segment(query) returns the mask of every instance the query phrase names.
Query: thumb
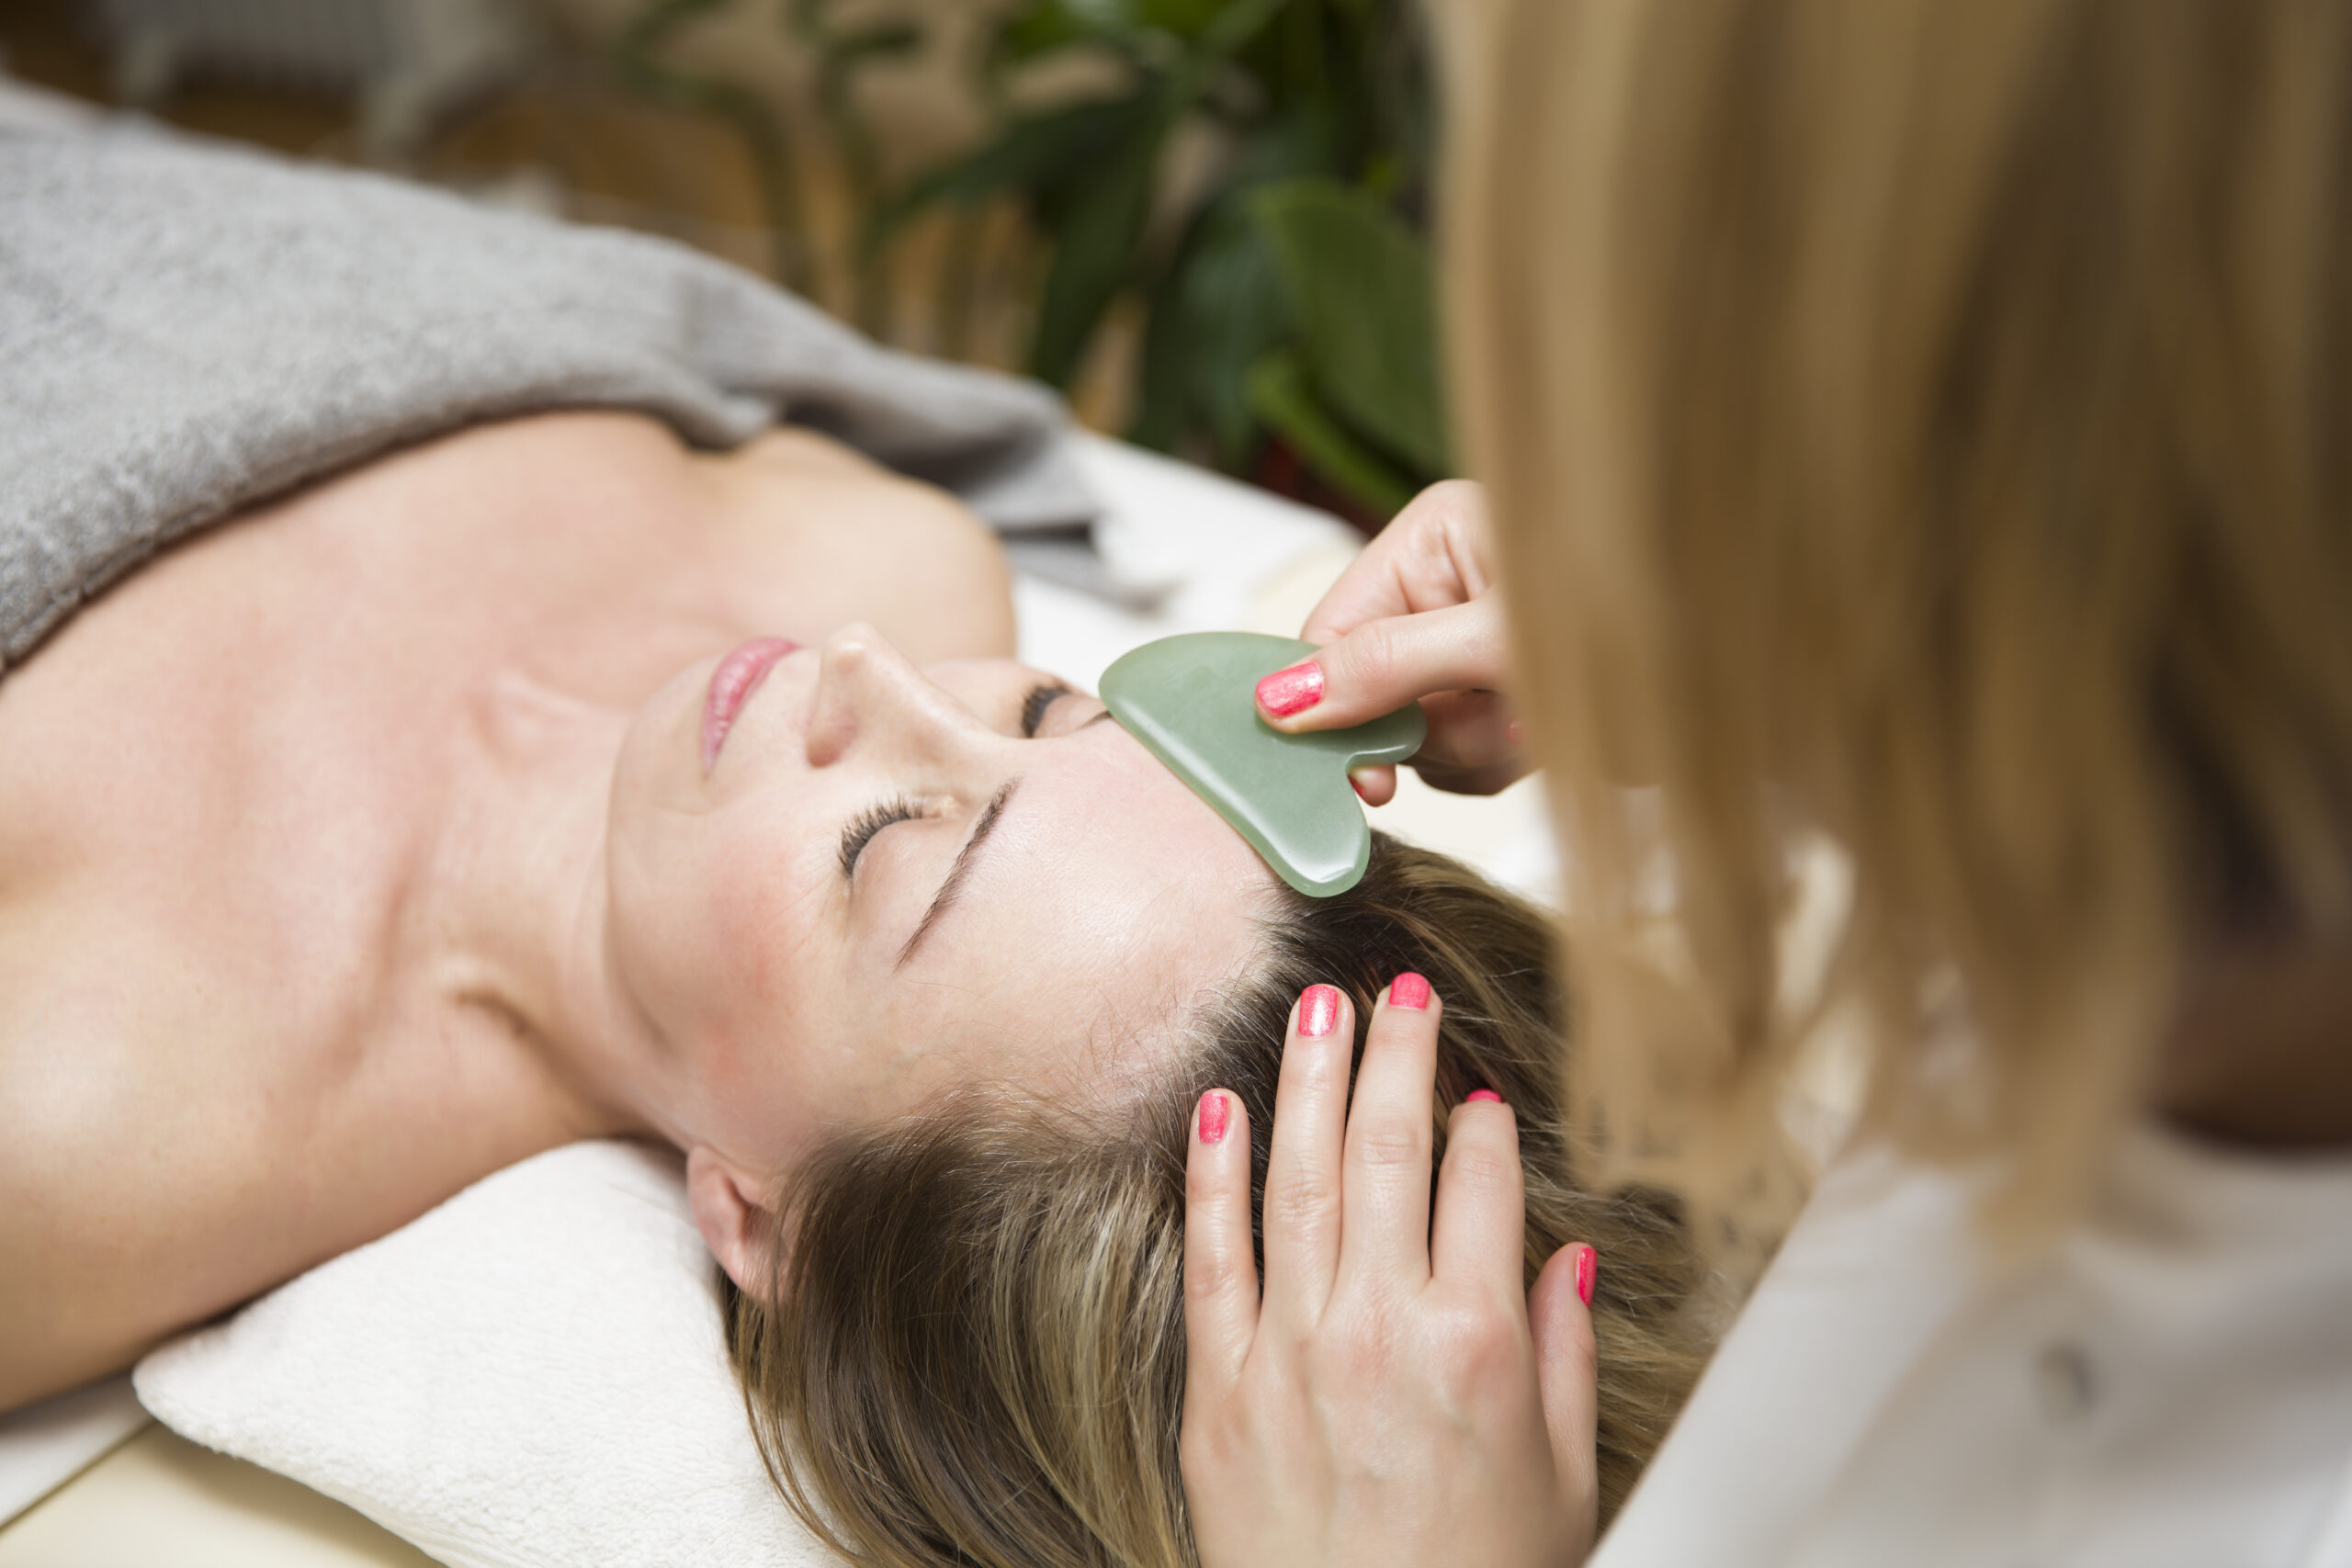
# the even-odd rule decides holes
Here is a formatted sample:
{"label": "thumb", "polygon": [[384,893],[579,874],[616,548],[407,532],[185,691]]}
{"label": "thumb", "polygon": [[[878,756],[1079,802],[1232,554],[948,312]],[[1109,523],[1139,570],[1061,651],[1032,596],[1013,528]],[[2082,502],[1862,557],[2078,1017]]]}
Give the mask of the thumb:
{"label": "thumb", "polygon": [[1598,1265],[1597,1252],[1589,1246],[1569,1245],[1555,1254],[1543,1269],[1529,1297],[1530,1324],[1536,1355],[1541,1399],[1557,1473],[1565,1495],[1580,1502],[1588,1532],[1595,1525],[1597,1507],[1597,1356],[1589,1301]]}
{"label": "thumb", "polygon": [[1363,723],[1438,692],[1499,688],[1503,682],[1504,635],[1498,596],[1490,594],[1442,609],[1370,621],[1319,649],[1311,658],[1265,677],[1257,686],[1258,710],[1270,725],[1291,733],[1343,728]]}

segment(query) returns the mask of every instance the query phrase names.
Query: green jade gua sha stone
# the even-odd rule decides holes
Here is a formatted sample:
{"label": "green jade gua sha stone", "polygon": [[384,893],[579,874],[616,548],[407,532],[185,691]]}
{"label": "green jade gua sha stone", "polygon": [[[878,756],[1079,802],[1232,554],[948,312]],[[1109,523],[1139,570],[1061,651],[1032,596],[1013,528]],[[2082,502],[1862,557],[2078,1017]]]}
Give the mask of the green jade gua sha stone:
{"label": "green jade gua sha stone", "polygon": [[1210,632],[1174,636],[1137,647],[1116,660],[1102,677],[1101,695],[1115,719],[1238,830],[1290,886],[1309,897],[1329,897],[1348,890],[1361,879],[1368,863],[1371,829],[1346,775],[1354,767],[1402,761],[1419,750],[1427,720],[1417,704],[1351,728],[1291,736],[1267,726],[1257,712],[1253,691],[1259,680],[1317,651],[1312,643],[1253,633]]}

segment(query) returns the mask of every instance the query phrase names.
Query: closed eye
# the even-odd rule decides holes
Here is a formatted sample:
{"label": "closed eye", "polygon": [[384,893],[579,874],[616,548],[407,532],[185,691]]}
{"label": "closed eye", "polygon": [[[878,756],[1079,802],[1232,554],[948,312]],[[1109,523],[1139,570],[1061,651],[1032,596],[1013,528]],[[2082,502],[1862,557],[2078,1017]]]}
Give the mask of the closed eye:
{"label": "closed eye", "polygon": [[[855,868],[866,847],[880,831],[898,823],[920,818],[927,814],[911,799],[902,796],[866,809],[843,828],[839,849],[839,859],[844,881],[854,881]],[[1049,710],[1063,698],[1080,695],[1075,689],[1060,682],[1045,682],[1030,690],[1024,697],[1019,717],[1019,732],[1023,739],[1035,739]],[[1107,710],[1088,724],[1110,717]]]}
{"label": "closed eye", "polygon": [[1032,689],[1025,697],[1021,711],[1019,731],[1023,739],[1035,739],[1046,714],[1056,702],[1064,697],[1077,694],[1071,687],[1057,682],[1046,682]]}
{"label": "closed eye", "polygon": [[874,837],[885,829],[899,823],[914,819],[922,815],[913,801],[904,796],[868,808],[843,828],[838,854],[844,881],[853,880],[858,860]]}

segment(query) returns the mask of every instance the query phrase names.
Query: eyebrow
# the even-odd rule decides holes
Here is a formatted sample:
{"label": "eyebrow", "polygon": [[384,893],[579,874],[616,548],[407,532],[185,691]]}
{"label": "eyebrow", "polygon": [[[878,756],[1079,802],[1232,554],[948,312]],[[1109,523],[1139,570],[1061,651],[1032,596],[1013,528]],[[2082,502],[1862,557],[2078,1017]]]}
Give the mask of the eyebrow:
{"label": "eyebrow", "polygon": [[978,852],[990,836],[1023,780],[1017,776],[1007,781],[982,809],[968,838],[962,846],[924,915],[899,951],[894,967],[903,968],[911,959],[936,922],[954,907],[971,873]]}

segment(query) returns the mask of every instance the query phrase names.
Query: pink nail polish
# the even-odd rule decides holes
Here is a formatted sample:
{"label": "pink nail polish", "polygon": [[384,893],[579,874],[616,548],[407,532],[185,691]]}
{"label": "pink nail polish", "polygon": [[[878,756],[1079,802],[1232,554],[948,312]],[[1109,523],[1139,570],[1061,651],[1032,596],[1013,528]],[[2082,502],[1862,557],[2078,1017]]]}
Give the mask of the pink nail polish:
{"label": "pink nail polish", "polygon": [[1498,1093],[1489,1089],[1482,1088],[1472,1091],[1465,1097],[1465,1103],[1502,1103],[1502,1099]]}
{"label": "pink nail polish", "polygon": [[1597,1272],[1597,1252],[1592,1247],[1585,1246],[1580,1248],[1574,1265],[1574,1273],[1576,1289],[1581,1302],[1589,1307],[1592,1302]]}
{"label": "pink nail polish", "polygon": [[1318,984],[1306,988],[1301,995],[1299,1009],[1299,1034],[1305,1038],[1319,1038],[1329,1034],[1337,1025],[1340,998],[1339,991],[1329,985]]}
{"label": "pink nail polish", "polygon": [[1415,972],[1406,972],[1396,976],[1389,989],[1388,1000],[1392,1007],[1420,1010],[1427,1010],[1430,997],[1430,987],[1425,977]]}
{"label": "pink nail polish", "polygon": [[1201,1142],[1206,1145],[1220,1143],[1227,1130],[1228,1111],[1226,1098],[1222,1093],[1211,1092],[1204,1097],[1200,1103],[1198,1114],[1198,1130]]}
{"label": "pink nail polish", "polygon": [[1257,701],[1267,712],[1277,716],[1287,716],[1315,705],[1324,695],[1325,677],[1317,663],[1307,661],[1268,675],[1260,681],[1255,689]]}

